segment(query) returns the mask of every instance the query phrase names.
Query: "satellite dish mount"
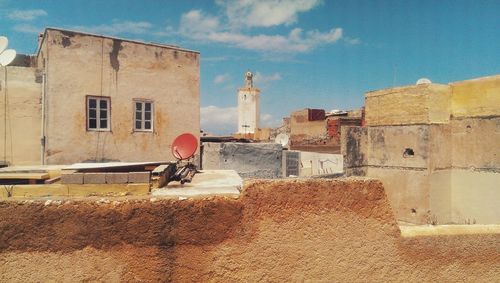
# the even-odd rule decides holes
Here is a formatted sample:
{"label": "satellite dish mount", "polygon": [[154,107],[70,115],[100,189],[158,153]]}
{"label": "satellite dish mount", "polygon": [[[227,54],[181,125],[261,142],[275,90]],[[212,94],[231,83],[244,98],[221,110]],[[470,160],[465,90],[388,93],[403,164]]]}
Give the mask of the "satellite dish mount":
{"label": "satellite dish mount", "polygon": [[198,139],[193,135],[189,133],[185,133],[175,138],[175,139],[171,147],[172,154],[177,160],[177,162],[173,163],[172,162],[168,168],[169,173],[167,179],[167,183],[171,181],[178,181],[182,184],[191,182],[193,177],[198,171],[195,165],[191,162],[194,158],[195,153],[198,147]]}

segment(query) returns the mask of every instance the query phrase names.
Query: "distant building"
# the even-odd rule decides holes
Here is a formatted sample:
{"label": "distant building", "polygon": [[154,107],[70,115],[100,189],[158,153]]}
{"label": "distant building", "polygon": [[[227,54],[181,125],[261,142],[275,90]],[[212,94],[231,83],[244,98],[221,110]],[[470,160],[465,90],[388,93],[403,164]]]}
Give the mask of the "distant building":
{"label": "distant building", "polygon": [[238,90],[238,134],[254,134],[259,127],[260,113],[260,90],[254,87],[253,82],[253,74],[250,72],[246,72],[245,77],[245,86]]}
{"label": "distant building", "polygon": [[362,111],[358,110],[346,111],[339,111],[330,113],[326,113],[324,109],[311,109],[307,108],[292,112],[290,118],[290,145],[291,149],[316,152],[336,153],[340,153],[340,130],[342,126],[362,126]]}
{"label": "distant building", "polygon": [[28,164],[65,164],[88,161],[145,161],[174,159],[170,151],[170,144],[177,135],[187,131],[199,137],[200,128],[199,81],[199,52],[184,49],[175,46],[141,42],[48,27],[40,37],[36,56],[23,56],[15,65],[0,68],[0,155],[4,163],[17,165]]}

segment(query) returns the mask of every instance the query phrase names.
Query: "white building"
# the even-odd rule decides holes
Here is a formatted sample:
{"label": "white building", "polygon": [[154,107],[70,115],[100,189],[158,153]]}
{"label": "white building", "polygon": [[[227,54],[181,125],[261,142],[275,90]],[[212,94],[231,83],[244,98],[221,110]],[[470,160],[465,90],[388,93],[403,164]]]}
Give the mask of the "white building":
{"label": "white building", "polygon": [[248,71],[245,75],[245,86],[238,90],[238,133],[241,134],[255,133],[257,128],[259,127],[260,113],[260,90],[253,86],[253,74]]}

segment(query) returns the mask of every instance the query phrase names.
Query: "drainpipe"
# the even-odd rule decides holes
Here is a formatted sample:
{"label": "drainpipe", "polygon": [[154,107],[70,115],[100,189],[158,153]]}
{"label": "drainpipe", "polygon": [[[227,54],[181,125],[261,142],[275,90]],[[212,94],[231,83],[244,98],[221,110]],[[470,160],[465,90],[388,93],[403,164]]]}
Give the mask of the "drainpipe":
{"label": "drainpipe", "polygon": [[3,152],[4,150],[3,157],[4,163],[7,164],[6,154],[7,136],[6,138],[7,130],[7,90],[8,86],[7,77],[7,66],[4,66],[4,80],[5,84],[4,89],[4,132],[4,147]]}
{"label": "drainpipe", "polygon": [[42,110],[41,129],[41,140],[40,138],[41,146],[41,164],[45,166],[45,115],[45,96],[46,90],[45,92],[46,86],[46,79],[45,70],[42,76],[42,83],[41,106]]}

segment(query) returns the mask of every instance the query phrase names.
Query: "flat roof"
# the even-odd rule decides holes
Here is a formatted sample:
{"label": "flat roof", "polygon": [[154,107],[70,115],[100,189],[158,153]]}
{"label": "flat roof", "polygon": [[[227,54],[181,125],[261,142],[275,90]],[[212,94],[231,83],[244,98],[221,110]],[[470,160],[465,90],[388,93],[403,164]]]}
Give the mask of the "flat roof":
{"label": "flat roof", "polygon": [[[139,44],[159,47],[164,48],[172,49],[180,51],[200,54],[200,52],[198,51],[182,48],[178,46],[174,45],[164,44],[159,43],[147,42],[116,37],[98,34],[68,29],[64,29],[55,27],[46,27],[43,33],[44,40],[48,30],[72,33],[86,36],[90,36],[117,40]],[[41,44],[39,44],[38,49],[36,53],[38,55]]]}
{"label": "flat roof", "polygon": [[459,81],[457,81],[449,83],[451,85],[459,84],[464,83],[477,82],[489,80],[493,80],[500,79],[500,75],[490,75],[492,76],[487,76],[475,78]]}

